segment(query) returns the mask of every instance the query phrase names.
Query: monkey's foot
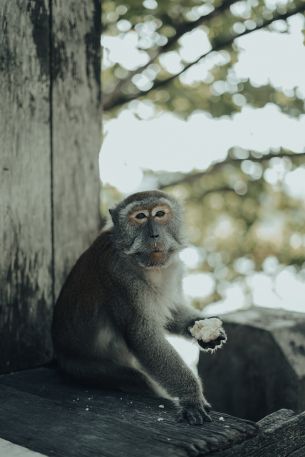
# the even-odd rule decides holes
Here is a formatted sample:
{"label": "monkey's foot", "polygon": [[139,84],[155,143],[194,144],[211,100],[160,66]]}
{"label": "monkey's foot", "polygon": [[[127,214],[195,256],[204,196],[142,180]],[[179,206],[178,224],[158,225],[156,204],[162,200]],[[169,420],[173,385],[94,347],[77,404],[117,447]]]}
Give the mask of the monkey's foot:
{"label": "monkey's foot", "polygon": [[227,340],[227,336],[225,331],[222,326],[222,321],[216,317],[200,320],[196,321],[192,327],[190,328],[190,332],[197,341],[203,351],[214,353],[218,348],[219,349],[225,344]]}
{"label": "monkey's foot", "polygon": [[201,425],[206,422],[211,422],[212,420],[211,418],[203,406],[199,406],[189,405],[187,406],[183,406],[181,410],[179,411],[178,416],[178,422],[187,422],[191,425]]}

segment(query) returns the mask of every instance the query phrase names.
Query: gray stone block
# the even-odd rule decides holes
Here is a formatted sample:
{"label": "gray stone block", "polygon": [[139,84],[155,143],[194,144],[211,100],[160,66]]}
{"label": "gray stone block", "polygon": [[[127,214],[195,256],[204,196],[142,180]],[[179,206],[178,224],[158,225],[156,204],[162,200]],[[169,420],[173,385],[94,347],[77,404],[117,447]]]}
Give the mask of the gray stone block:
{"label": "gray stone block", "polygon": [[251,309],[232,313],[222,316],[228,336],[228,341],[224,348],[212,355],[201,352],[198,370],[204,381],[206,396],[216,410],[222,411],[239,417],[257,420],[277,410],[284,408],[300,411],[305,411],[305,314],[289,312],[289,311],[260,308]]}

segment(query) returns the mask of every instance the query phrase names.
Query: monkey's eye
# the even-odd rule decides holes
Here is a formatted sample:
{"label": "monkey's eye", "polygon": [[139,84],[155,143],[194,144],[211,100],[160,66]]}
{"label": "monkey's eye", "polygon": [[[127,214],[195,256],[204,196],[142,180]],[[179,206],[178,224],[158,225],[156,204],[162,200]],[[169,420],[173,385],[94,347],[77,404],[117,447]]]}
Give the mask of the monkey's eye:
{"label": "monkey's eye", "polygon": [[165,211],[160,210],[154,215],[159,218],[160,218],[164,216],[165,215]]}
{"label": "monkey's eye", "polygon": [[137,214],[136,214],[135,218],[139,220],[143,220],[142,219],[146,218],[146,215],[142,212]]}

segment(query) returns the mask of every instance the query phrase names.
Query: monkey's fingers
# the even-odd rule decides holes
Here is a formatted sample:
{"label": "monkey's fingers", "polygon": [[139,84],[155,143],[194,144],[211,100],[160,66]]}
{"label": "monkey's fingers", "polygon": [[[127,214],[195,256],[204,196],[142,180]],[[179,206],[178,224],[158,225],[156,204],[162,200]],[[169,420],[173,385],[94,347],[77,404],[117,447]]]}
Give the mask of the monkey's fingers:
{"label": "monkey's fingers", "polygon": [[178,422],[187,422],[191,425],[201,425],[206,422],[211,422],[212,420],[208,413],[206,411],[203,407],[193,406],[186,406],[182,408],[178,414]]}
{"label": "monkey's fingers", "polygon": [[205,318],[208,319],[218,319],[223,325],[223,320],[218,316],[209,316]]}
{"label": "monkey's fingers", "polygon": [[212,406],[204,397],[204,409],[208,412],[210,412],[212,410]]}
{"label": "monkey's fingers", "polygon": [[208,342],[204,342],[200,340],[197,340],[199,344],[203,351],[210,352],[214,352],[218,349],[222,348],[224,344],[225,344],[227,340],[227,336],[224,330],[221,330],[221,332],[219,336],[214,340],[212,340]]}

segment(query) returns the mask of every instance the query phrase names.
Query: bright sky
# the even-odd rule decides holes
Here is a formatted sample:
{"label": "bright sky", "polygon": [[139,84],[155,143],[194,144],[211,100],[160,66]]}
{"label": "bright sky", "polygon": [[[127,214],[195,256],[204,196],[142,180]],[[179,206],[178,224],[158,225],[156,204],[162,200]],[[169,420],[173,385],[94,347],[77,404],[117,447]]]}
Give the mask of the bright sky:
{"label": "bright sky", "polygon": [[[139,109],[146,120],[139,120],[127,109],[121,112],[118,117],[105,123],[105,137],[100,158],[101,178],[103,182],[112,184],[124,193],[130,193],[142,188],[142,169],[178,171],[189,171],[195,168],[204,169],[214,161],[222,160],[231,146],[238,146],[263,152],[273,148],[285,147],[295,152],[303,152],[305,148],[305,114],[296,120],[282,113],[275,105],[269,104],[258,110],[245,105],[241,112],[231,117],[215,119],[202,112],[197,112],[184,121],[169,113],[163,113],[152,119],[152,109],[150,105],[141,102]],[[303,45],[302,24],[301,15],[289,19],[289,33],[272,32],[263,30],[255,32],[239,39],[238,44],[242,50],[234,69],[238,78],[249,78],[253,84],[261,85],[269,82],[289,93],[295,86],[300,96],[305,97],[305,49]],[[253,288],[255,305],[287,308],[305,312],[305,284],[295,278],[293,272],[288,268],[282,271],[273,283],[266,273],[252,275],[249,279],[249,287]],[[108,47],[111,58],[131,69],[146,62],[145,55],[135,49],[136,43],[135,37],[132,33],[128,39],[112,38],[104,37],[103,44]],[[209,43],[203,31],[196,31],[187,35],[183,40],[183,53],[185,59],[194,59],[203,52],[209,49]],[[202,273],[189,275],[185,280],[185,292],[191,296],[201,296],[208,295],[213,284],[213,278]],[[244,296],[241,288],[236,284],[227,290],[225,302],[218,304],[210,313],[218,312],[243,306]],[[285,182],[291,194],[305,197],[305,168],[300,168],[286,175]],[[219,57],[212,56],[188,71],[183,78],[186,83],[204,79],[210,66],[214,64],[213,59],[226,59],[224,54]],[[169,71],[175,72],[179,71],[179,60],[173,51],[163,62]],[[186,255],[184,260],[193,264],[197,261],[195,252]],[[275,25],[280,32],[283,23],[279,22]]]}

